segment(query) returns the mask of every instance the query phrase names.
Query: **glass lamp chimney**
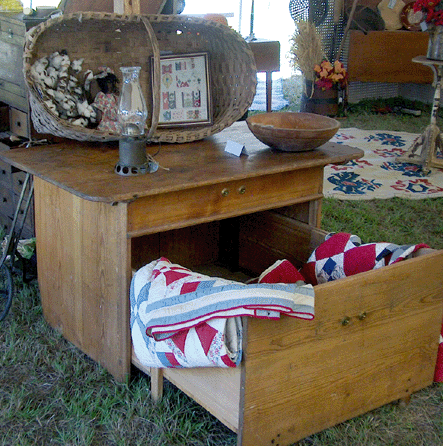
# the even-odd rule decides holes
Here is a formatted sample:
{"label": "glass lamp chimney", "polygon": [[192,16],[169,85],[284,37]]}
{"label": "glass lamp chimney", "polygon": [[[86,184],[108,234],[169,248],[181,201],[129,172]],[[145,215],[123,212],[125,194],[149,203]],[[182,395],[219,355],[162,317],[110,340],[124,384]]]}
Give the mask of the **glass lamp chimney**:
{"label": "glass lamp chimney", "polygon": [[115,167],[116,173],[125,176],[139,175],[148,172],[148,163],[146,155],[146,147],[145,126],[148,113],[146,104],[139,81],[139,75],[141,67],[120,67],[123,79],[118,108],[118,117],[121,128],[121,137],[119,143],[119,161]]}

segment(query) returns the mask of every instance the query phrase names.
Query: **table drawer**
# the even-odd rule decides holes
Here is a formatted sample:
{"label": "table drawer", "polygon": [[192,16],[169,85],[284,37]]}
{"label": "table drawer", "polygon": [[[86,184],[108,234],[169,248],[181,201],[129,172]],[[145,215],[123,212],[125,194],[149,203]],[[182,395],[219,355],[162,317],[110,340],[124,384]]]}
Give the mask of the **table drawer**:
{"label": "table drawer", "polygon": [[0,38],[0,78],[12,82],[12,83],[24,86],[23,63],[23,38],[20,44],[14,44],[11,42],[7,41],[3,38]]}
{"label": "table drawer", "polygon": [[12,225],[12,219],[8,216],[0,212],[0,232],[7,234],[10,232],[10,229]]}
{"label": "table drawer", "polygon": [[11,167],[10,165],[2,161],[0,161],[0,185],[6,186],[8,188],[12,188]]}
{"label": "table drawer", "polygon": [[5,187],[1,185],[0,186],[0,200],[1,212],[3,215],[11,217],[13,215],[14,211],[14,204],[13,195],[12,191]]}
{"label": "table drawer", "polygon": [[218,220],[232,216],[281,207],[303,201],[308,201],[321,198],[322,192],[323,172],[322,168],[312,168],[290,172],[283,172],[271,175],[228,182],[208,186],[182,190],[140,198],[128,205],[128,233],[133,236],[162,231],[214,220]]}
{"label": "table drawer", "polygon": [[0,101],[25,112],[28,112],[29,108],[29,104],[26,95],[25,89],[17,85],[7,81],[0,79]]}
{"label": "table drawer", "polygon": [[1,38],[15,43],[15,44],[19,45],[23,44],[25,32],[26,32],[26,27],[23,21],[8,17],[4,16],[0,18],[0,32]]}
{"label": "table drawer", "polygon": [[25,138],[30,138],[30,127],[29,123],[28,114],[22,111],[18,110],[14,108],[11,108],[10,121],[10,131],[16,135],[21,136]]}

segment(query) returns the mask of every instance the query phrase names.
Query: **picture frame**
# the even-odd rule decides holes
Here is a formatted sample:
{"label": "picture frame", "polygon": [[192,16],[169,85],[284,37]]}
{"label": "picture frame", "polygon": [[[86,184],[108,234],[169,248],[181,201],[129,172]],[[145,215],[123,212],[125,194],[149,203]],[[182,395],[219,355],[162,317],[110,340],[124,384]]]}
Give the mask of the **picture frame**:
{"label": "picture frame", "polygon": [[161,76],[160,87],[160,113],[158,127],[169,127],[212,124],[212,105],[210,89],[209,56],[207,52],[175,55],[161,55],[160,60],[160,72]]}

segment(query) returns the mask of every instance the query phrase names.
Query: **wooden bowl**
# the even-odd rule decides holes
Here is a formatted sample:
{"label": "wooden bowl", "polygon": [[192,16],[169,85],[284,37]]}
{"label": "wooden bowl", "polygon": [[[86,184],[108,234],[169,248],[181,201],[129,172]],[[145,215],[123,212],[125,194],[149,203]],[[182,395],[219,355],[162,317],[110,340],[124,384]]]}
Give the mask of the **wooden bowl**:
{"label": "wooden bowl", "polygon": [[330,140],[336,133],[340,126],[337,120],[324,116],[310,113],[286,112],[272,112],[251,116],[246,119],[248,127],[255,137],[268,146],[284,151],[306,151],[313,150]]}

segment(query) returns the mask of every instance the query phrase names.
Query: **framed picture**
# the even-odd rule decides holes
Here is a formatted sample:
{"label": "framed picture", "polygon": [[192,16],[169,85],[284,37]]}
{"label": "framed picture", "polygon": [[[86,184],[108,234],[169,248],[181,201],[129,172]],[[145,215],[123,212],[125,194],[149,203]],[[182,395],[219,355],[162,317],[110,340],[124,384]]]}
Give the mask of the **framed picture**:
{"label": "framed picture", "polygon": [[160,113],[158,127],[169,127],[206,124],[212,124],[212,113],[210,92],[209,85],[210,84],[208,62],[208,53],[194,53],[196,54],[173,55],[160,56],[160,72],[161,76],[160,89]]}

